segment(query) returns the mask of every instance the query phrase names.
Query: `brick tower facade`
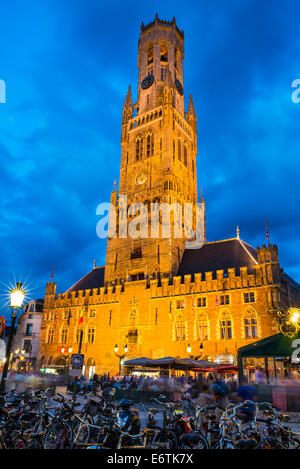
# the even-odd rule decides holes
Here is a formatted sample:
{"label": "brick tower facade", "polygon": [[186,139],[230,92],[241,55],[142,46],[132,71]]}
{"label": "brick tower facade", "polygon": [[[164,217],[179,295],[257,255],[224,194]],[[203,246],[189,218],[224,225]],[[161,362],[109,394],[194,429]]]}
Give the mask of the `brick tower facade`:
{"label": "brick tower facade", "polygon": [[174,18],[172,22],[160,21],[156,15],[155,21],[146,26],[142,25],[138,46],[138,101],[133,105],[130,86],[124,103],[121,139],[121,159],[119,191],[113,191],[111,201],[116,208],[118,227],[124,222],[124,216],[130,222],[133,213],[129,214],[123,202],[125,198],[128,205],[138,202],[143,203],[149,213],[149,229],[136,239],[126,235],[108,239],[105,275],[105,282],[116,283],[132,279],[166,277],[176,273],[185,247],[185,237],[177,238],[162,238],[161,215],[158,219],[158,239],[152,236],[150,225],[151,204],[160,203],[172,204],[189,202],[195,207],[197,200],[196,156],[197,150],[196,116],[191,96],[188,107],[188,112],[184,113],[183,70],[184,48],[184,33],[177,28]]}

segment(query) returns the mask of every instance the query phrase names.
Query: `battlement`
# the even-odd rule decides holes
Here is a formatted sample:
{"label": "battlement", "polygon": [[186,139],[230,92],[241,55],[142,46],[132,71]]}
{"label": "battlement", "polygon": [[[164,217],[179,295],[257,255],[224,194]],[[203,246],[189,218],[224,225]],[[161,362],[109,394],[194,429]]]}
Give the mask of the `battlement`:
{"label": "battlement", "polygon": [[184,39],[184,31],[179,29],[176,23],[175,17],[173,17],[172,21],[170,21],[159,19],[157,12],[155,18],[152,22],[151,22],[145,25],[142,22],[141,26],[141,33],[143,33],[148,30],[154,26],[158,25],[167,27],[172,28],[174,27],[177,32],[183,41]]}

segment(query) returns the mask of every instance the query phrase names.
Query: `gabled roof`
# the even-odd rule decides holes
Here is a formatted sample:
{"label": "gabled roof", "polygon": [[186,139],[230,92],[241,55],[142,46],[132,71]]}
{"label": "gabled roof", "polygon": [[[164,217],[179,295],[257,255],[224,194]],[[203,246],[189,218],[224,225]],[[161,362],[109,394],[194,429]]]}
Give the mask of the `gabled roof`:
{"label": "gabled roof", "polygon": [[257,264],[257,251],[251,246],[238,238],[206,243],[201,248],[195,249],[185,249],[178,271],[178,275],[182,275],[198,273],[213,272],[219,270],[223,270],[226,272],[228,268],[233,268],[238,269],[241,267],[248,267],[249,272],[253,271],[253,265]]}
{"label": "gabled roof", "polygon": [[95,267],[94,269],[89,272],[76,283],[69,289],[68,289],[66,293],[74,291],[84,290],[89,289],[98,288],[104,286],[104,279],[105,267]]}

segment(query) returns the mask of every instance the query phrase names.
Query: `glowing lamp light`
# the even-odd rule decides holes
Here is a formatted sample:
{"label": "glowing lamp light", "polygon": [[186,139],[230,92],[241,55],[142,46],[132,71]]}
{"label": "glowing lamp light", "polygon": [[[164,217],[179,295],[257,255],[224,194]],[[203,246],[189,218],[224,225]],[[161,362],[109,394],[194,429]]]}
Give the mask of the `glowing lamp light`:
{"label": "glowing lamp light", "polygon": [[126,355],[127,351],[128,353],[128,348],[127,344],[126,343],[124,350]]}
{"label": "glowing lamp light", "polygon": [[116,344],[114,349],[116,354],[117,352],[118,354],[118,345]]}
{"label": "glowing lamp light", "polygon": [[291,320],[292,323],[297,323],[299,318],[299,315],[296,314],[292,316],[290,320]]}
{"label": "glowing lamp light", "polygon": [[191,346],[190,345],[189,343],[187,347],[187,352],[190,354],[192,350]]}
{"label": "glowing lamp light", "polygon": [[72,351],[72,346],[70,346],[68,350],[69,353],[73,352]]}
{"label": "glowing lamp light", "polygon": [[22,306],[24,299],[25,295],[25,291],[22,288],[23,283],[19,282],[17,282],[15,288],[11,290],[10,295],[10,307],[20,309]]}
{"label": "glowing lamp light", "polygon": [[61,349],[61,353],[64,353],[65,349],[63,346]]}

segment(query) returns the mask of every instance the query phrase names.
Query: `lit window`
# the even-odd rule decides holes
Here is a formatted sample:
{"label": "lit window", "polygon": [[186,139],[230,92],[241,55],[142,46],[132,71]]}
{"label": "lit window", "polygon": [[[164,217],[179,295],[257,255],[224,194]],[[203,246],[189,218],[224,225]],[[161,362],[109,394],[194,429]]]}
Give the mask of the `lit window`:
{"label": "lit window", "polygon": [[176,300],[176,309],[184,309],[185,307],[185,301],[183,300]]}

